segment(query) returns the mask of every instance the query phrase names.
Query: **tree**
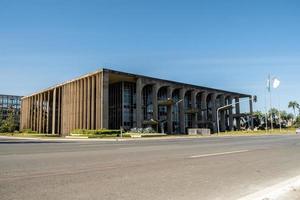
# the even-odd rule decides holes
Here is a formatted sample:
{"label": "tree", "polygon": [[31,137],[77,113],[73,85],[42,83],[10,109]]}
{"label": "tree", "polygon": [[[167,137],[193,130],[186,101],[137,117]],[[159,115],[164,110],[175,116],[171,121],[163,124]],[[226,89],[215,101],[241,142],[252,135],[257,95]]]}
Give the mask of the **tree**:
{"label": "tree", "polygon": [[15,131],[17,126],[16,127],[16,123],[15,119],[14,112],[13,110],[9,110],[8,113],[8,115],[6,119],[1,121],[3,122],[2,123],[0,127],[0,132],[13,132]]}
{"label": "tree", "polygon": [[0,128],[2,125],[3,118],[2,111],[3,110],[0,110]]}
{"label": "tree", "polygon": [[288,108],[292,108],[294,112],[294,117],[296,117],[296,109],[299,109],[300,107],[298,102],[296,101],[290,101],[288,105]]}

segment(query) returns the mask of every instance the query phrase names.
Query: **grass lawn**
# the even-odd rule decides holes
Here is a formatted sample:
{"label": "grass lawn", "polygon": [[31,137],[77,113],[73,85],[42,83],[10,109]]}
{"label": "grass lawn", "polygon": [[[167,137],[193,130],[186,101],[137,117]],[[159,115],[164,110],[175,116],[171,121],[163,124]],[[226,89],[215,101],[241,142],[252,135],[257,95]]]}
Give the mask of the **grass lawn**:
{"label": "grass lawn", "polygon": [[218,135],[225,135],[223,136],[230,135],[228,136],[233,135],[272,135],[289,134],[296,134],[296,129],[294,128],[286,128],[281,130],[279,129],[274,129],[273,131],[269,130],[260,130],[254,131],[250,130],[240,131],[236,131],[222,132]]}
{"label": "grass lawn", "polygon": [[[274,131],[269,130],[267,131],[263,130],[251,131],[253,130],[237,131],[233,131],[221,132],[217,135],[216,133],[211,135],[216,136],[250,136],[269,135],[273,135],[292,134],[296,134],[296,129],[294,128],[287,128],[282,130],[276,129],[272,130]],[[29,133],[0,133],[0,136],[7,136],[22,137],[27,138],[25,137],[40,138],[59,138],[61,137],[57,134],[49,134]],[[125,138],[145,137],[170,137],[175,136],[179,137],[181,136],[186,137],[189,135],[184,134],[180,135],[176,135],[154,134],[142,134],[128,133],[124,133],[123,136]],[[118,138],[119,134],[98,134],[100,135],[92,134],[71,134],[71,135],[76,137],[77,136],[84,136],[90,138]],[[196,137],[193,135],[189,136],[192,137]],[[197,135],[197,137],[202,137],[199,135]]]}

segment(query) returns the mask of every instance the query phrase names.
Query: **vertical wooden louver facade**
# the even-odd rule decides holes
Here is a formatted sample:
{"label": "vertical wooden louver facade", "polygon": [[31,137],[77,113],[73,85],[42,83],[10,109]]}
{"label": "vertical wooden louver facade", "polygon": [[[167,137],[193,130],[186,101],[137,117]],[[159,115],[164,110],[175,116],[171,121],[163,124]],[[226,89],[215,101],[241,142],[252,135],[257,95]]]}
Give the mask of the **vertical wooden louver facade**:
{"label": "vertical wooden louver facade", "polygon": [[108,109],[108,100],[102,97],[108,91],[104,87],[108,85],[108,80],[107,75],[102,70],[56,86],[35,94],[28,96],[22,98],[21,109],[22,107],[21,120],[21,130],[30,129],[39,133],[58,134],[63,136],[69,134],[72,130],[79,129],[100,129],[108,127],[108,121],[102,118],[108,118],[108,116],[103,116],[109,112],[105,110]]}

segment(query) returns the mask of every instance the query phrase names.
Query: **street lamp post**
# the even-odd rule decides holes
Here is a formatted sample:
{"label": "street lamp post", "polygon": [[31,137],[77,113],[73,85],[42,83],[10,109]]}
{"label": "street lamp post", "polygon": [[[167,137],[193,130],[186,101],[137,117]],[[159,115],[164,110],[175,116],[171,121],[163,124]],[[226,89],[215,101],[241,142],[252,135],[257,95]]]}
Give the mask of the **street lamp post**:
{"label": "street lamp post", "polygon": [[[179,118],[178,114],[179,110],[179,105],[178,107],[179,103],[183,102],[183,99],[180,99],[175,103],[176,107],[176,116],[175,116],[177,121],[178,117]],[[177,131],[178,126],[177,124],[176,131]],[[179,119],[177,122],[178,122],[181,120]]]}

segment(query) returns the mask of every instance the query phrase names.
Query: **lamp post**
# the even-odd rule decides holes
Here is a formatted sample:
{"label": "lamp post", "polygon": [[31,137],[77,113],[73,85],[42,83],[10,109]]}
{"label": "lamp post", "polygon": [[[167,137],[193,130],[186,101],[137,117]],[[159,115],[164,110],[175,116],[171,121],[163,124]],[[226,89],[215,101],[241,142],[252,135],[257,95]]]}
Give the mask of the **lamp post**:
{"label": "lamp post", "polygon": [[[233,107],[237,104],[239,104],[243,102],[248,101],[248,100],[249,99],[237,102],[223,106],[218,108],[217,111],[217,126],[218,134],[220,133],[220,129],[219,118],[219,111],[226,108]],[[257,101],[257,97],[256,96],[252,96],[250,99],[250,100],[252,103]]]}
{"label": "lamp post", "polygon": [[[176,103],[175,101],[176,111],[176,121],[179,117],[178,116],[179,109],[179,105],[178,107],[179,103],[183,102],[183,99],[179,99]],[[177,131],[177,126],[176,129]],[[179,119],[178,121],[180,121]]]}

